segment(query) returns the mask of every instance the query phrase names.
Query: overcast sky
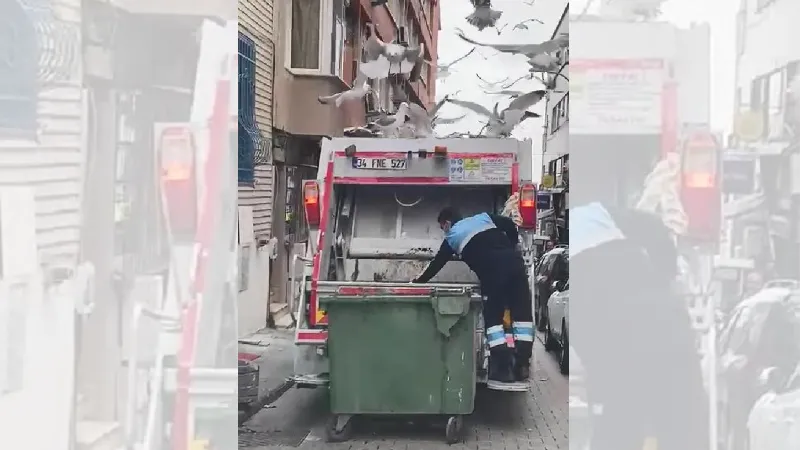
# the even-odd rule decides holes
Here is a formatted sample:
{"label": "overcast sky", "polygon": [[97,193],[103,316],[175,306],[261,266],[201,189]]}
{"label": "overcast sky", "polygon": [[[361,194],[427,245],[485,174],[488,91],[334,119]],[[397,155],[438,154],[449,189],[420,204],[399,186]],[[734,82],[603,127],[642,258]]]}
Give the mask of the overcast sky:
{"label": "overcast sky", "polygon": [[[550,38],[565,7],[569,2],[572,15],[582,11],[588,0],[536,0],[532,6],[525,4],[531,0],[493,0],[494,8],[503,11],[498,27],[510,24],[500,35],[492,28],[480,32],[463,19],[472,12],[470,0],[442,0],[442,26],[439,39],[439,62],[446,64],[469,51],[473,47],[455,36],[455,29],[460,28],[471,38],[489,43],[511,43],[540,42]],[[668,0],[663,8],[663,19],[683,27],[692,22],[709,22],[712,34],[711,51],[712,82],[711,102],[712,128],[725,132],[729,131],[733,106],[735,50],[735,15],[739,2],[735,0]],[[491,109],[495,102],[500,101],[503,108],[510,99],[485,94],[476,73],[488,80],[514,79],[526,73],[528,68],[525,57],[517,55],[497,54],[493,50],[484,48],[477,51],[454,67],[450,76],[437,82],[437,97],[457,93],[458,99],[476,101]],[[535,152],[540,153],[544,118],[527,121],[514,132],[515,138],[533,138]],[[471,113],[458,124],[437,126],[437,133],[466,132],[477,133],[483,125],[480,116]],[[440,117],[456,117],[468,112],[449,103],[440,110]],[[537,18],[545,24],[528,23],[528,30],[512,30],[513,25],[527,18]],[[514,87],[523,90],[533,90],[541,87],[536,81],[523,81]],[[545,106],[543,102],[532,109],[543,115]],[[541,167],[540,154],[534,156],[534,167]]]}
{"label": "overcast sky", "polygon": [[[513,44],[545,41],[550,38],[567,4],[567,0],[540,0],[533,6],[526,5],[523,0],[492,0],[494,8],[504,12],[497,26],[503,30],[500,36],[495,29],[488,28],[481,32],[464,20],[473,10],[470,0],[442,0],[442,28],[439,35],[439,62],[445,64],[467,53],[473,46],[463,41],[454,34],[459,27],[467,36],[483,42]],[[529,72],[525,57],[520,55],[500,54],[488,48],[479,48],[476,52],[453,67],[451,75],[437,82],[437,97],[441,98],[448,93],[459,99],[477,102],[491,109],[500,100],[500,110],[509,103],[508,97],[487,95],[482,88],[482,84],[476,74],[489,81],[498,80],[508,77],[513,80]],[[467,117],[456,124],[439,126],[436,131],[442,135],[454,132],[470,132],[476,135],[485,122],[481,117],[452,104],[446,104],[438,114],[442,117],[456,117],[469,112]],[[518,138],[532,138],[534,142],[534,152],[541,153],[544,118],[528,120],[515,130],[514,136]],[[524,91],[543,88],[536,80],[525,80],[512,87]],[[527,23],[528,30],[512,30],[513,26],[527,18],[538,18],[544,25],[535,22]],[[531,110],[544,116],[545,102],[543,101]],[[534,168],[541,168],[541,155],[534,156]]]}

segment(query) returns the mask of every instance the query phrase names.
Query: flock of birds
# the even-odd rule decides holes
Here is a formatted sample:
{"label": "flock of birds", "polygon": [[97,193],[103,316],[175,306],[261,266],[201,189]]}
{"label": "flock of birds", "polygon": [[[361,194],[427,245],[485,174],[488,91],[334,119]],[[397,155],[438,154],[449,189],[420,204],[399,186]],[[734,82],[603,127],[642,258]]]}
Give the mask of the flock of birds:
{"label": "flock of birds", "polygon": [[[456,123],[466,116],[448,118],[439,116],[439,111],[447,102],[478,114],[485,119],[483,129],[476,135],[487,137],[509,137],[516,127],[529,118],[540,116],[529,109],[545,98],[548,92],[556,89],[556,78],[562,62],[556,53],[569,46],[569,37],[566,33],[541,43],[501,44],[484,43],[470,38],[461,30],[456,30],[457,37],[475,46],[464,55],[447,64],[440,64],[425,59],[425,50],[422,44],[413,47],[396,42],[386,42],[378,36],[373,23],[368,26],[369,35],[363,46],[364,59],[359,66],[358,74],[350,89],[329,96],[319,97],[318,102],[340,108],[347,102],[362,101],[367,96],[372,96],[378,105],[378,95],[369,81],[386,79],[393,76],[406,76],[413,80],[418,79],[423,66],[435,66],[438,79],[444,79],[450,75],[454,66],[474,53],[478,47],[489,48],[501,53],[523,55],[528,59],[529,73],[509,83],[507,78],[496,82],[489,82],[481,78],[485,84],[501,88],[493,90],[484,89],[485,94],[508,96],[512,101],[502,109],[498,101],[491,110],[477,103],[453,98],[457,93],[445,96],[429,111],[414,102],[401,102],[393,114],[382,113],[365,127],[345,129],[346,134],[353,136],[374,136],[412,138],[433,137],[435,126]],[[499,35],[505,27],[499,29],[495,26],[503,12],[492,9],[491,0],[470,0],[475,10],[465,19],[480,31],[493,26]],[[545,89],[523,91],[511,89],[515,84],[524,79],[538,79]],[[514,25],[513,29],[527,29],[529,22],[543,23],[537,19],[528,19]],[[372,8],[385,4],[389,0],[371,0]]]}

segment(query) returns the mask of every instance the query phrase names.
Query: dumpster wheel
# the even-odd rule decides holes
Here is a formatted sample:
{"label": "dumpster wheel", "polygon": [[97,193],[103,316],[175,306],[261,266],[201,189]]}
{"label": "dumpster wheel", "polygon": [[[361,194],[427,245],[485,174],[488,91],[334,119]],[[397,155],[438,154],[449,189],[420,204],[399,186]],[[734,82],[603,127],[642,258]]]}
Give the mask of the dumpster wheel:
{"label": "dumpster wheel", "polygon": [[462,441],[464,432],[464,424],[462,416],[452,416],[448,418],[446,429],[446,442],[449,444],[454,444]]}
{"label": "dumpster wheel", "polygon": [[351,420],[353,416],[349,415],[332,415],[327,422],[325,430],[326,438],[327,442],[332,443],[337,443],[344,442],[350,439],[353,430]]}

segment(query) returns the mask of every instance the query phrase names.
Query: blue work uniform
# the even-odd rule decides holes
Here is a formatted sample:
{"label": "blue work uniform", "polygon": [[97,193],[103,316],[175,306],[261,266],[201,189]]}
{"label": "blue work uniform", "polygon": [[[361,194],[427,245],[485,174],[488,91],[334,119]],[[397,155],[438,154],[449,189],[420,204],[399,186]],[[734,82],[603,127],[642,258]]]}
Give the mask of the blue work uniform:
{"label": "blue work uniform", "polygon": [[531,355],[533,340],[533,326],[532,297],[527,273],[522,256],[517,249],[519,235],[516,224],[509,217],[481,213],[453,223],[433,260],[422,274],[414,282],[426,283],[437,274],[446,263],[456,255],[476,274],[481,284],[482,293],[486,298],[484,309],[484,320],[490,348],[507,346],[503,322],[503,317],[506,308],[510,309],[517,356],[524,360]]}

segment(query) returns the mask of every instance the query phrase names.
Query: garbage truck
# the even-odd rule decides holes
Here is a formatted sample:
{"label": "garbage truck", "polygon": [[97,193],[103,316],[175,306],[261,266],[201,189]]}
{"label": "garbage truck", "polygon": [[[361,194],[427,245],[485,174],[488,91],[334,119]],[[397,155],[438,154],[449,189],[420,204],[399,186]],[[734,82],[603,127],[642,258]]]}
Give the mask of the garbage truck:
{"label": "garbage truck", "polygon": [[[463,262],[451,261],[429,284],[409,284],[422,271],[438,249],[443,237],[435,218],[444,206],[456,206],[464,215],[484,212],[512,214],[520,227],[520,248],[530,275],[535,258],[536,218],[536,187],[532,182],[532,143],[528,140],[481,138],[430,138],[426,139],[346,138],[323,139],[317,178],[303,181],[304,214],[310,231],[306,254],[294,256],[291,292],[296,319],[294,381],[298,388],[329,387],[332,398],[358,397],[359,408],[369,413],[366,397],[375,398],[378,388],[370,395],[336,385],[357,380],[362,388],[365,374],[353,373],[359,361],[370,360],[375,367],[393,366],[396,373],[419,377],[419,370],[430,370],[448,355],[435,354],[427,361],[421,351],[403,343],[417,340],[397,330],[403,320],[417,321],[407,326],[433,342],[435,333],[424,329],[430,307],[423,305],[421,310],[403,310],[399,305],[437,303],[439,310],[435,326],[441,328],[444,304],[455,304],[453,297],[461,297],[462,304],[475,303],[468,320],[469,342],[442,347],[442,353],[462,352],[461,360],[472,362],[465,376],[473,386],[456,389],[472,389],[481,382],[491,389],[529,391],[529,383],[494,385],[487,380],[488,351],[480,316],[481,296],[477,278]],[[394,411],[421,412],[430,406],[397,406]],[[399,368],[397,361],[411,362],[409,373]],[[448,429],[460,426],[458,414],[454,414]],[[341,421],[331,429],[340,433],[345,425]],[[349,308],[349,317],[332,315]],[[446,367],[448,380],[453,377],[454,367]],[[340,333],[334,343],[333,333]]]}

